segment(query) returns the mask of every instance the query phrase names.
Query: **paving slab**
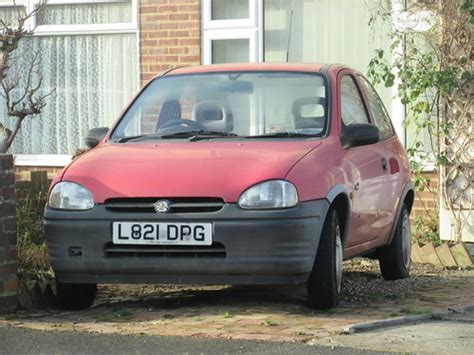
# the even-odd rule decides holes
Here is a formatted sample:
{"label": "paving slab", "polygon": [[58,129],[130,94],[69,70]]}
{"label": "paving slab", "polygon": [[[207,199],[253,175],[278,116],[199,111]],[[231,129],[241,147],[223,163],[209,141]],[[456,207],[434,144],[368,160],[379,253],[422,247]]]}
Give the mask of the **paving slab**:
{"label": "paving slab", "polygon": [[450,248],[452,254],[456,261],[457,265],[461,266],[462,267],[469,267],[473,265],[472,259],[467,249],[463,243],[458,243]]}
{"label": "paving slab", "polygon": [[424,262],[429,263],[434,265],[443,266],[435,250],[433,243],[430,242],[422,247],[421,247],[420,251],[422,255]]}
{"label": "paving slab", "polygon": [[448,267],[456,267],[458,266],[455,260],[447,243],[444,243],[435,248],[435,250],[443,266]]}
{"label": "paving slab", "polygon": [[417,244],[419,243],[413,243],[411,247],[411,258],[413,263],[422,263],[424,262],[423,255],[422,256],[420,249],[422,248]]}

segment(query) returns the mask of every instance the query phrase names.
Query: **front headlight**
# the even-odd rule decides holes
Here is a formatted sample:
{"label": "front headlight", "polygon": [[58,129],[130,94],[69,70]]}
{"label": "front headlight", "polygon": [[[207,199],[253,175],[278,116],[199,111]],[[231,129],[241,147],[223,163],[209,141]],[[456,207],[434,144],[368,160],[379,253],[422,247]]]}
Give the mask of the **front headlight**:
{"label": "front headlight", "polygon": [[50,207],[57,209],[74,210],[86,210],[91,209],[94,205],[94,201],[91,192],[82,186],[76,183],[68,182],[58,182],[53,188],[50,194],[48,203]]}
{"label": "front headlight", "polygon": [[287,208],[296,206],[298,203],[298,196],[296,188],[292,183],[282,180],[275,180],[271,181],[267,181],[253,186],[246,190],[241,196],[239,200],[239,207],[246,209],[266,209]]}

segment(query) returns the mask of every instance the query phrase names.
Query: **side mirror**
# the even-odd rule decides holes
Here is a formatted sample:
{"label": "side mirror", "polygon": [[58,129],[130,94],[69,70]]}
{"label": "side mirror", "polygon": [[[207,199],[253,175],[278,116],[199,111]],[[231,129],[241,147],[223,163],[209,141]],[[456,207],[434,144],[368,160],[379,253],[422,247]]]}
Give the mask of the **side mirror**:
{"label": "side mirror", "polygon": [[364,124],[352,124],[346,127],[345,128],[341,136],[341,144],[343,148],[347,148],[373,144],[378,142],[380,134],[378,127],[368,124],[362,123]]}
{"label": "side mirror", "polygon": [[109,128],[105,127],[101,127],[99,128],[94,128],[89,130],[85,139],[85,143],[89,148],[93,148],[99,144],[99,143],[105,136],[109,130]]}

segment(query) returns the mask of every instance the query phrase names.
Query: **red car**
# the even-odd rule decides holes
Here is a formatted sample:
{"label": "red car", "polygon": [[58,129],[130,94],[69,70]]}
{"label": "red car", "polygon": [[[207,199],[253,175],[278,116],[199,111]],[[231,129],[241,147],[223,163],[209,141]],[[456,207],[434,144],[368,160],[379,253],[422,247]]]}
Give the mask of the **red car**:
{"label": "red car", "polygon": [[89,307],[94,300],[97,283],[231,284],[307,284],[309,304],[319,309],[337,306],[341,288],[342,260],[363,255],[379,259],[383,277],[390,280],[408,277],[410,264],[410,233],[409,216],[414,197],[406,154],[395,133],[386,110],[371,84],[357,71],[338,65],[294,64],[268,64],[236,64],[190,67],[171,70],[150,81],[126,109],[112,129],[102,128],[90,130],[86,142],[92,149],[69,164],[53,181],[45,214],[45,229],[51,264],[56,274],[59,300],[63,308],[74,309]]}

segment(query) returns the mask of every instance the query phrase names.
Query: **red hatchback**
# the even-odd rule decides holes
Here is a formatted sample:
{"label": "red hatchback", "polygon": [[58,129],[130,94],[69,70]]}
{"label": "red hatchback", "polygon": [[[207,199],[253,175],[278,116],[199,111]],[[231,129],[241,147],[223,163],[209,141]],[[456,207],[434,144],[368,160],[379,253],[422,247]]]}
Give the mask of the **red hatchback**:
{"label": "red hatchback", "polygon": [[378,257],[384,279],[407,278],[410,265],[410,235],[409,214],[414,197],[407,159],[380,98],[366,79],[359,72],[337,65],[274,64],[231,64],[173,69],[149,82],[124,112],[112,129],[102,128],[90,130],[86,142],[92,149],[69,164],[53,182],[45,215],[45,228],[51,263],[57,278],[59,300],[64,308],[75,309],[91,306],[98,283],[283,284],[308,283],[308,299],[314,307],[325,308],[337,305],[341,288],[343,259],[359,256]]}

